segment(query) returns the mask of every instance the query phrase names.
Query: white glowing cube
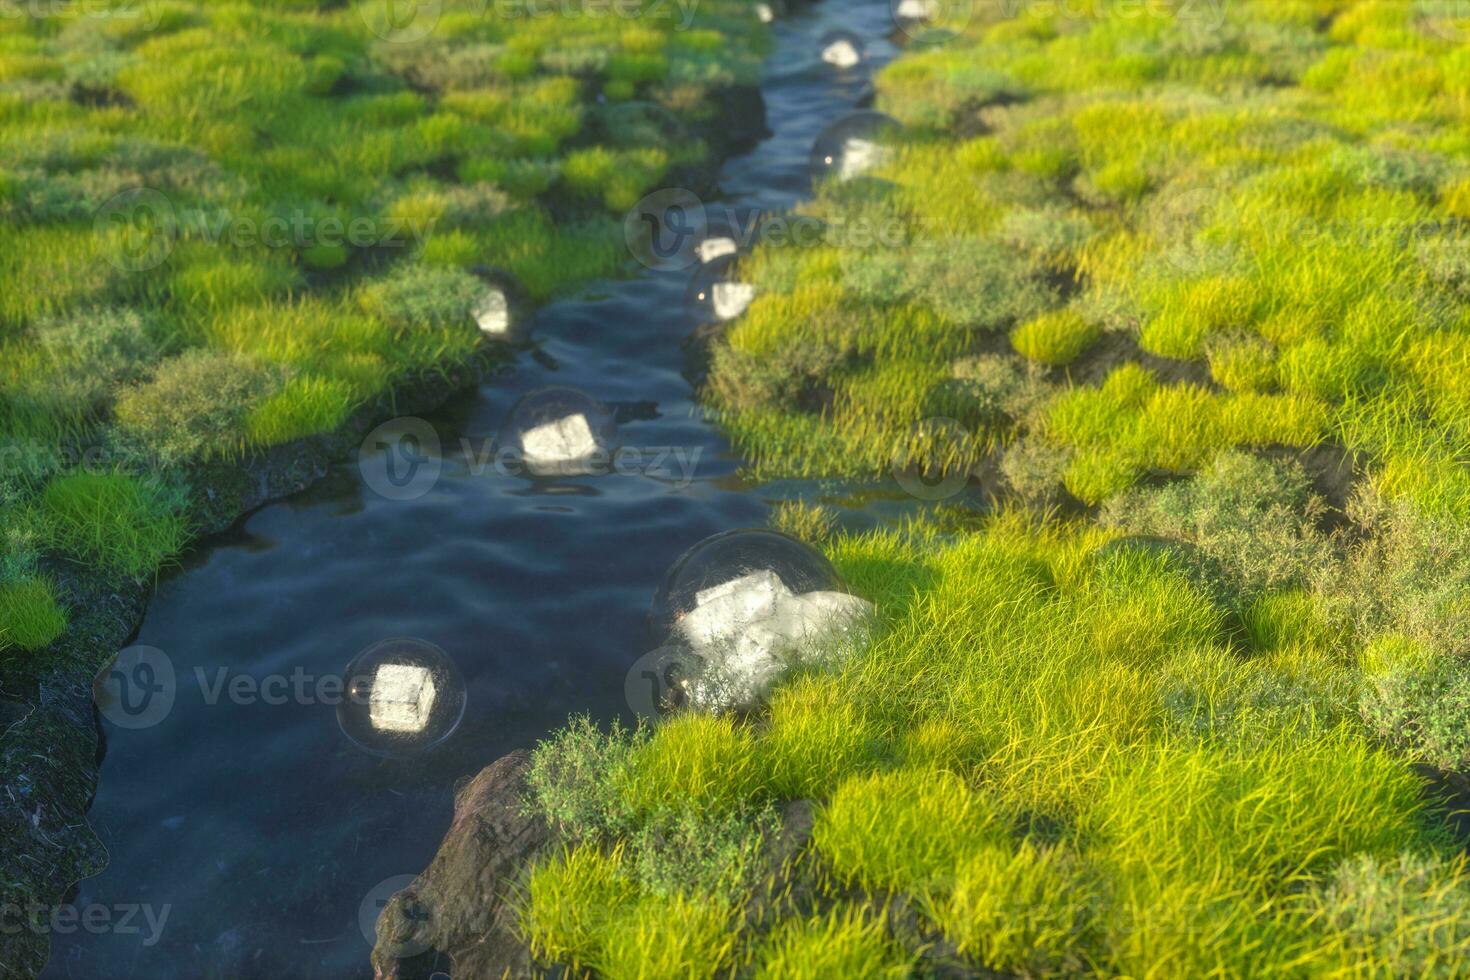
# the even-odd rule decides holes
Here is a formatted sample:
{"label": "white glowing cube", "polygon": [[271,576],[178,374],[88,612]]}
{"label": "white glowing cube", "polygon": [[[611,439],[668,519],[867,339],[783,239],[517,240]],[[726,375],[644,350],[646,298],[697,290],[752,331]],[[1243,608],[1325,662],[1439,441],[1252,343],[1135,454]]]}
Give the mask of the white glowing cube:
{"label": "white glowing cube", "polygon": [[695,596],[695,607],[679,620],[679,629],[698,652],[728,641],[752,622],[771,614],[779,597],[789,596],[790,592],[778,575],[769,570],[760,570],[701,591]]}
{"label": "white glowing cube", "polygon": [[777,577],[774,586],[766,576],[772,573],[757,573],[699,594],[700,604],[679,623],[687,639],[709,658],[710,672],[694,680],[689,691],[692,705],[707,710],[755,706],[790,667],[799,662],[836,655],[853,637],[854,630],[872,615],[875,607],[864,599],[844,593],[819,591],[794,596]]}
{"label": "white glowing cube", "polygon": [[370,721],[375,730],[408,733],[422,732],[428,725],[437,693],[431,671],[421,666],[388,663],[379,665],[373,680],[370,696]]}
{"label": "white glowing cube", "polygon": [[738,316],[746,310],[756,296],[756,288],[753,284],[722,282],[714,284],[712,291],[712,305],[715,315],[722,320],[728,320]]}
{"label": "white glowing cube", "polygon": [[697,254],[701,263],[708,263],[723,256],[733,254],[737,251],[737,244],[734,239],[727,237],[713,237],[701,242],[697,248]]}
{"label": "white glowing cube", "polygon": [[760,3],[755,6],[755,12],[759,22],[767,24],[772,23],[775,19],[775,14],[773,8],[768,4],[764,3]]}
{"label": "white glowing cube", "polygon": [[900,19],[917,21],[933,19],[937,12],[937,3],[933,0],[900,0],[895,12]]}
{"label": "white glowing cube", "polygon": [[822,51],[821,57],[823,61],[836,67],[845,69],[854,67],[860,63],[862,59],[861,54],[853,43],[844,39],[833,42]]}
{"label": "white glowing cube", "polygon": [[534,465],[569,463],[585,460],[598,451],[599,445],[585,416],[579,413],[526,430],[520,438],[525,460]]}
{"label": "white glowing cube", "polygon": [[873,141],[852,136],[844,142],[838,175],[840,180],[846,180],[860,175],[883,164],[889,158],[889,149]]}
{"label": "white glowing cube", "polygon": [[480,330],[487,335],[502,336],[508,333],[510,325],[509,305],[504,294],[498,290],[489,290],[479,301],[473,310],[473,315]]}

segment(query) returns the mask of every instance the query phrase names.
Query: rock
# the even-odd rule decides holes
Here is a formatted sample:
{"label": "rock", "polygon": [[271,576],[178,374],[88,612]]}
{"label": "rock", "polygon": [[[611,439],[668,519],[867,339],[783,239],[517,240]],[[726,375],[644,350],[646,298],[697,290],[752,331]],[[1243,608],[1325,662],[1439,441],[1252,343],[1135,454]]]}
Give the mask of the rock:
{"label": "rock", "polygon": [[531,753],[518,749],[485,768],[457,793],[453,822],[429,868],[406,889],[391,898],[380,915],[372,960],[377,980],[412,980],[426,976],[446,957],[452,965],[448,972],[457,977],[476,978],[521,977],[533,974],[530,952],[517,937],[512,898],[528,866],[555,838],[541,816],[522,811]]}

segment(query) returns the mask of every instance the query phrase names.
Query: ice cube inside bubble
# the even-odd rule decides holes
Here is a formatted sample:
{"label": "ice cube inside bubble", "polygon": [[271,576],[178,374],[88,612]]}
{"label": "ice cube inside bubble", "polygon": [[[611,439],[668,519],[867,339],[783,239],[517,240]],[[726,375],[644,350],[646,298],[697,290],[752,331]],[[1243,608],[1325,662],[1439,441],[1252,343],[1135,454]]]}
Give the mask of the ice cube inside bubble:
{"label": "ice cube inside bubble", "polygon": [[409,733],[422,732],[428,725],[437,694],[432,672],[424,667],[408,664],[385,663],[379,665],[375,674],[370,693],[370,720],[374,729],[381,731]]}
{"label": "ice cube inside bubble", "polygon": [[577,413],[526,430],[521,437],[522,450],[527,462],[533,464],[551,464],[575,462],[587,459],[600,447],[584,414]]}
{"label": "ice cube inside bubble", "polygon": [[853,43],[846,39],[840,39],[830,44],[823,49],[821,56],[823,61],[836,67],[845,69],[854,67],[861,62],[861,54]]}
{"label": "ice cube inside bubble", "polygon": [[509,305],[503,292],[497,289],[488,289],[473,308],[473,315],[480,330],[489,336],[505,336],[510,330],[510,316]]}
{"label": "ice cube inside bubble", "polygon": [[839,180],[847,180],[858,176],[883,164],[888,156],[887,148],[874,141],[857,137],[851,137],[844,141],[838,172]]}
{"label": "ice cube inside bubble", "polygon": [[701,242],[697,247],[697,255],[701,263],[708,263],[723,256],[735,254],[737,250],[737,244],[733,238],[723,237],[713,237]]}
{"label": "ice cube inside bubble", "polygon": [[922,21],[932,19],[937,12],[935,0],[900,0],[895,12],[900,19],[915,21]]}
{"label": "ice cube inside bubble", "polygon": [[752,622],[770,614],[778,598],[792,594],[779,577],[771,570],[760,570],[698,592],[695,598],[695,607],[681,618],[678,625],[685,638],[698,651],[730,640]]}
{"label": "ice cube inside bubble", "polygon": [[715,315],[723,321],[740,316],[755,298],[756,290],[754,284],[726,282],[713,284],[711,303]]}

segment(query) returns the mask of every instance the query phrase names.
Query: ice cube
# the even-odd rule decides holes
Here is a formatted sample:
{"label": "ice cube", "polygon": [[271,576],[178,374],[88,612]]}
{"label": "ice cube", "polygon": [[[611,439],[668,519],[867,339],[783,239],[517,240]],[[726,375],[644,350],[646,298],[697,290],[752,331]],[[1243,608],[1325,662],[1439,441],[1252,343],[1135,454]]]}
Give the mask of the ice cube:
{"label": "ice cube", "polygon": [[761,23],[767,24],[772,23],[775,19],[775,14],[773,9],[768,3],[758,3],[755,7],[755,12],[758,19]]}
{"label": "ice cube", "polygon": [[378,666],[370,691],[370,721],[374,729],[382,731],[411,733],[422,732],[428,725],[437,692],[431,671],[423,667],[409,664],[384,663]]}
{"label": "ice cube", "polygon": [[[691,705],[708,710],[756,706],[788,668],[810,654],[830,656],[834,649],[821,647],[843,638],[873,613],[873,606],[863,599],[840,592],[817,591],[794,596],[782,583],[778,591],[768,591],[770,583],[748,584],[754,575],[701,592],[700,597],[713,594],[708,604],[703,603],[695,609],[715,609],[739,597],[769,596],[769,602],[752,603],[738,615],[729,617],[713,634],[714,640],[703,640],[708,656],[706,671],[692,681],[689,691]],[[689,628],[685,629],[686,636],[698,643]]]}
{"label": "ice cube", "polygon": [[489,289],[481,298],[473,309],[473,314],[481,332],[491,336],[504,336],[509,332],[510,324],[509,304],[503,292],[496,289]]}
{"label": "ice cube", "polygon": [[576,413],[557,420],[527,429],[521,436],[521,446],[525,461],[533,468],[540,467],[547,468],[586,460],[599,450],[599,445],[584,414]]}
{"label": "ice cube", "polygon": [[838,175],[840,180],[846,180],[860,175],[883,164],[888,159],[889,153],[887,148],[873,141],[857,137],[850,137],[844,143],[839,165]]}
{"label": "ice cube", "polygon": [[721,320],[729,320],[743,313],[753,300],[757,290],[754,284],[722,282],[714,284],[712,292],[712,305],[715,315]]}
{"label": "ice cube", "polygon": [[937,14],[937,3],[933,0],[900,0],[895,12],[897,17],[904,20],[921,21],[932,19]]}
{"label": "ice cube", "polygon": [[694,607],[679,620],[678,628],[698,652],[715,645],[728,642],[750,623],[770,614],[778,597],[790,595],[790,591],[776,573],[768,569],[763,569],[697,592]]}
{"label": "ice cube", "polygon": [[854,67],[861,62],[861,54],[852,42],[844,38],[833,42],[822,51],[821,57],[824,62],[845,69]]}
{"label": "ice cube", "polygon": [[697,254],[701,263],[708,263],[718,258],[736,253],[738,249],[737,244],[733,238],[722,236],[718,237],[712,237],[701,242],[697,248]]}

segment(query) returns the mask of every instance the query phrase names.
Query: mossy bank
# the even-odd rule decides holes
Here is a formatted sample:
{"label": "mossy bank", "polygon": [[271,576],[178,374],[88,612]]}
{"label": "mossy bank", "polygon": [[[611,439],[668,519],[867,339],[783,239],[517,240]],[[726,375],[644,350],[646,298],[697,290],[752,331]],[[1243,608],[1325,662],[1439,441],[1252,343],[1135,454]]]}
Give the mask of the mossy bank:
{"label": "mossy bank", "polygon": [[[526,774],[528,804],[559,837],[521,878],[520,929],[539,961],[606,976],[1457,976],[1470,949],[1470,881],[1452,788],[1466,771],[1470,517],[1462,369],[1470,311],[1459,273],[1469,150],[1470,24],[1452,4],[1382,0],[1021,4],[982,1],[881,73],[876,105],[905,123],[905,133],[864,177],[826,184],[804,210],[833,227],[900,227],[899,246],[761,245],[739,267],[759,296],[712,344],[705,396],[757,477],[995,473],[993,514],[953,509],[897,530],[833,536],[823,512],[787,507],[779,520],[820,542],[856,593],[878,606],[876,633],[825,669],[795,672],[753,716],[688,714],[632,731],[577,722],[539,747]],[[810,829],[773,877],[766,845],[790,832],[794,804],[810,807]]]}
{"label": "mossy bank", "polygon": [[765,32],[750,5],[732,0],[677,13],[665,5],[558,5],[554,17],[506,18],[494,4],[447,2],[409,23],[385,23],[382,4],[161,2],[45,6],[0,20],[0,382],[0,727],[0,830],[7,842],[0,860],[0,975],[33,975],[45,961],[46,936],[15,921],[14,910],[57,904],[74,882],[106,861],[85,820],[99,758],[90,681],[135,631],[154,580],[196,537],[224,528],[251,508],[304,487],[353,450],[373,420],[431,407],[492,373],[515,349],[476,325],[486,291],[508,289],[532,307],[593,278],[632,272],[620,219],[641,194],[666,180],[702,189],[722,156],[761,133],[757,77]]}

